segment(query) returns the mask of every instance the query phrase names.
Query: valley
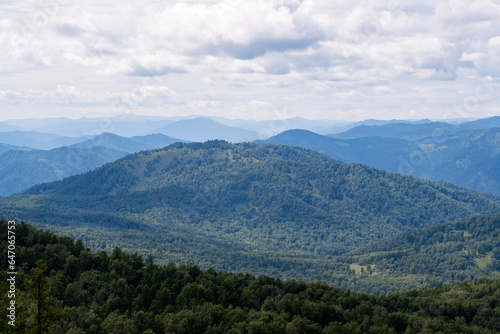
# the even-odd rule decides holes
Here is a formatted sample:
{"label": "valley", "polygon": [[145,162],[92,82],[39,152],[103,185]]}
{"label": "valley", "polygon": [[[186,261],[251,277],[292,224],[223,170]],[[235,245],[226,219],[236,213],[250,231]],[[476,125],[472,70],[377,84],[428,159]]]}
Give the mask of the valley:
{"label": "valley", "polygon": [[[396,279],[376,279],[352,275],[347,254],[363,246],[410,231],[423,229],[457,219],[500,211],[500,199],[494,195],[484,195],[444,183],[435,183],[358,164],[347,164],[309,150],[286,146],[246,144],[232,144],[222,141],[210,141],[205,143],[174,144],[162,149],[132,154],[92,171],[54,182],[35,186],[4,200],[0,207],[5,214],[82,240],[94,250],[111,250],[116,246],[145,255],[151,254],[162,263],[170,261],[196,264],[200,267],[308,280],[321,280],[340,287],[376,293],[462,280],[469,277],[495,277],[496,266],[483,272],[471,267],[456,275],[443,276],[440,272],[429,272],[406,280],[396,271],[385,271]],[[378,270],[382,265],[373,262]]]}

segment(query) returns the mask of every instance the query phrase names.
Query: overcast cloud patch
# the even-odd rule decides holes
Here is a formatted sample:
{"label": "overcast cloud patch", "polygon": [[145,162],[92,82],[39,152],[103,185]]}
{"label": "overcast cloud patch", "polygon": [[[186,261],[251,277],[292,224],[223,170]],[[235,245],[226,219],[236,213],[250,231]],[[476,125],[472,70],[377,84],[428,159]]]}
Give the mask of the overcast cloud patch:
{"label": "overcast cloud patch", "polygon": [[[102,96],[122,96],[141,89],[145,77],[154,76],[189,108],[179,110],[179,103],[171,109],[166,105],[159,109],[135,106],[134,112],[158,115],[165,113],[192,113],[221,116],[225,113],[248,118],[250,110],[260,117],[274,118],[273,110],[286,106],[293,116],[328,118],[359,117],[372,113],[372,119],[390,113],[392,118],[408,113],[430,117],[446,108],[474,93],[483,77],[491,77],[490,86],[500,92],[500,4],[492,0],[477,1],[463,0],[410,0],[403,3],[382,1],[352,2],[325,0],[263,0],[175,1],[164,4],[147,0],[139,4],[135,1],[103,2],[91,0],[86,2],[67,2],[42,20],[43,10],[34,4],[11,2],[0,22],[0,93],[0,118],[29,108],[22,103],[30,100],[29,110],[39,102],[40,112],[66,115],[70,111],[91,115],[109,112],[109,105],[94,106],[108,100]],[[51,109],[53,86],[67,85],[64,99]],[[498,108],[492,102],[468,117],[498,113]],[[340,108],[330,97],[339,92],[350,92]],[[166,90],[155,90],[155,98],[164,99]],[[243,107],[256,100],[264,102],[249,109]],[[189,101],[209,101],[216,97],[218,103],[189,103]],[[87,102],[88,108],[75,108],[76,102]],[[373,92],[378,94],[355,95],[351,92]],[[76,87],[81,94],[72,91],[67,87]],[[392,94],[388,88],[397,90],[398,94]],[[175,96],[169,93],[169,102]]]}

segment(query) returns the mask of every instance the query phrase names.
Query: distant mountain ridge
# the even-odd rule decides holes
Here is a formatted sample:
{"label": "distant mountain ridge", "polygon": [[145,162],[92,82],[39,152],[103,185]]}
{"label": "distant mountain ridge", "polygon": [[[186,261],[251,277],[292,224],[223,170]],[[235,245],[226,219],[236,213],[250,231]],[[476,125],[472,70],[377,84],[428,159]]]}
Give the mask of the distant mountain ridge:
{"label": "distant mountain ridge", "polygon": [[18,148],[13,146],[0,144],[0,151],[5,150],[0,155],[0,196],[7,196],[37,184],[59,180],[69,176],[83,173],[101,166],[106,163],[114,161],[131,153],[164,147],[179,140],[159,134],[128,138],[106,133],[68,147],[65,146],[49,150],[33,150]]}
{"label": "distant mountain ridge", "polygon": [[126,138],[110,133],[103,133],[92,138],[92,139],[72,145],[72,147],[81,148],[90,148],[94,146],[98,146],[105,147],[119,151],[130,153],[138,152],[144,150],[150,150],[165,147],[176,142],[182,142],[182,140],[170,137],[160,134],[154,134],[143,136],[138,136],[130,138]]}
{"label": "distant mountain ridge", "polygon": [[459,128],[455,125],[443,122],[431,122],[427,123],[418,124],[406,123],[394,123],[379,125],[361,125],[353,128],[345,132],[330,136],[338,138],[349,138],[372,137],[387,137],[404,139],[409,140],[415,140],[423,138],[431,137],[439,132],[440,136],[444,133],[451,133],[455,131]]}
{"label": "distant mountain ridge", "polygon": [[[142,136],[155,133],[161,128],[179,121],[184,121],[173,127],[166,127],[170,131],[176,131],[175,127],[184,127],[182,133],[162,133],[170,136],[190,141],[203,141],[215,139],[222,139],[234,142],[241,141],[262,140],[278,134],[284,131],[296,129],[303,129],[324,135],[342,133],[360,126],[381,126],[397,124],[420,125],[446,121],[433,121],[428,119],[416,120],[381,120],[369,119],[356,122],[350,121],[318,120],[306,119],[289,115],[285,112],[279,112],[273,118],[266,120],[254,120],[232,119],[221,117],[211,117],[196,115],[177,117],[146,116],[126,114],[110,117],[88,118],[75,119],[61,118],[26,119],[17,119],[0,122],[0,132],[29,131],[52,134],[65,137],[83,137],[90,138],[103,133],[113,133],[123,137]],[[469,128],[473,129],[499,127],[500,125],[499,116],[472,121],[465,119],[452,119],[446,120],[447,124],[463,129]],[[205,129],[198,127],[199,131],[191,133],[198,137],[181,136],[191,134],[190,128],[185,125],[191,123],[191,131],[202,120],[208,123]],[[211,128],[221,128],[223,136],[214,137],[214,133],[206,132]],[[209,121],[219,123],[213,125]]]}
{"label": "distant mountain ridge", "polygon": [[265,140],[255,142],[257,143],[266,144],[285,145],[296,146],[310,149],[348,163],[355,162],[363,163],[373,167],[384,169],[389,171],[398,172],[394,167],[399,165],[400,161],[398,157],[403,156],[407,156],[419,149],[418,145],[405,140],[396,138],[374,137],[366,137],[350,139],[333,138],[329,136],[324,136],[305,130],[290,130]]}
{"label": "distant mountain ridge", "polygon": [[[500,156],[500,128],[472,129],[466,126],[462,129],[448,124],[443,125],[434,123],[422,124],[396,124],[384,126],[377,126],[373,129],[365,126],[359,127],[340,135],[330,136],[323,136],[304,130],[291,130],[257,143],[266,144],[276,144],[298,146],[314,150],[346,162],[358,162],[393,172],[404,173],[436,181],[444,180],[477,191],[500,194],[499,177],[500,161],[496,158]],[[380,136],[370,137],[377,134]]]}
{"label": "distant mountain ridge", "polygon": [[125,137],[129,137],[145,135],[153,133],[156,128],[172,122],[173,121],[162,117],[156,117],[140,116],[128,114],[124,114],[114,117],[86,118],[86,117],[79,119],[55,118],[16,120],[5,121],[8,125],[13,125],[26,131],[33,131],[53,134],[65,137],[86,137],[87,139],[103,133],[110,132]]}
{"label": "distant mountain ridge", "polygon": [[0,143],[11,145],[28,147],[33,149],[46,150],[71,145],[88,139],[90,137],[64,137],[48,133],[43,133],[32,131],[15,131],[11,132],[0,132]]}
{"label": "distant mountain ridge", "polygon": [[[215,120],[206,117],[190,118],[172,118],[127,115],[110,118],[72,120],[63,118],[57,119],[12,120],[2,123],[12,132],[0,132],[0,154],[13,150],[50,149],[67,146],[78,148],[97,146],[107,147],[115,151],[129,153],[163,147],[175,141],[204,141],[214,139],[225,139],[232,142],[245,142],[275,134],[275,136],[258,142],[298,146],[314,150],[346,162],[358,162],[393,172],[404,173],[436,181],[443,180],[478,191],[500,194],[500,183],[496,170],[500,168],[500,163],[497,158],[500,144],[496,139],[500,117],[450,123],[425,120],[397,121],[369,120],[348,124],[340,122],[333,126],[338,130],[343,127],[350,130],[325,137],[306,130],[290,130],[278,135],[278,131],[291,127],[313,128],[322,133],[335,123],[328,121],[314,121],[297,118],[269,121],[230,120],[222,118]],[[57,129],[73,136],[85,130],[88,135],[77,137],[60,136],[50,133],[43,133],[32,131],[19,131],[21,124],[27,128],[51,131]],[[139,136],[131,136],[135,133],[146,133],[157,131],[173,135],[178,139],[163,137],[158,132]],[[105,130],[128,134],[127,138],[108,132],[94,135]]]}
{"label": "distant mountain ridge", "polygon": [[7,196],[23,190],[36,184],[58,180],[94,169],[108,162],[113,161],[126,155],[127,153],[114,150],[107,148],[97,146],[89,148],[77,148],[61,147],[46,151],[42,150],[21,151],[15,150],[11,150],[0,155],[0,196]]}
{"label": "distant mountain ridge", "polygon": [[258,134],[256,132],[247,130],[237,127],[224,125],[209,118],[201,117],[192,119],[180,120],[155,130],[155,132],[189,141],[204,142],[210,140],[225,140],[231,142],[253,141],[258,138]]}
{"label": "distant mountain ridge", "polygon": [[363,245],[410,230],[480,213],[500,212],[500,197],[485,196],[447,184],[438,184],[408,176],[390,173],[359,164],[346,164],[309,150],[286,146],[243,144],[212,141],[207,143],[173,144],[164,149],[133,154],[89,172],[59,181],[33,187],[4,201],[0,208],[6,215],[75,236],[82,237],[96,249],[108,249],[116,244],[132,250],[146,250],[161,260],[187,261],[201,266],[236,271],[249,271],[256,274],[273,273],[281,277],[310,278],[332,281],[338,268],[327,260]]}

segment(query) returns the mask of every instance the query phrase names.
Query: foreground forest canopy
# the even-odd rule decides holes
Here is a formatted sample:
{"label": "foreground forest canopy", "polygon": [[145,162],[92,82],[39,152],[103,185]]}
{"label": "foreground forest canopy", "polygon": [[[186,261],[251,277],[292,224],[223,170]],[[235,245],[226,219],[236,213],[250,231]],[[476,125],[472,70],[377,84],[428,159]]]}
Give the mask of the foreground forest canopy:
{"label": "foreground forest canopy", "polygon": [[[136,253],[129,254],[116,247],[111,255],[103,251],[94,254],[79,241],[64,237],[21,223],[16,225],[17,297],[16,327],[8,326],[6,316],[0,317],[0,327],[7,333],[75,333],[107,334],[148,333],[401,333],[497,333],[500,329],[500,278],[462,283],[455,285],[400,292],[379,296],[362,294],[346,291],[321,283],[312,283],[222,272],[211,269],[204,271],[195,266],[169,264],[162,266],[155,265],[152,257],[144,258]],[[7,268],[7,222],[0,221],[0,253],[5,255],[0,258],[1,268]],[[0,294],[3,310],[7,302],[6,273],[2,271]]]}
{"label": "foreground forest canopy", "polygon": [[[8,217],[26,221],[42,228],[79,239],[95,251],[105,250],[111,252],[116,245],[128,252],[136,251],[144,256],[150,253],[162,264],[172,262],[195,264],[204,269],[213,268],[220,271],[246,272],[274,277],[324,281],[335,286],[357,290],[362,286],[345,278],[358,263],[336,262],[336,257],[372,243],[410,231],[473,215],[500,212],[500,196],[477,193],[445,183],[434,183],[410,176],[392,173],[355,163],[348,164],[306,149],[278,145],[232,144],[222,141],[210,141],[205,143],[173,144],[163,149],[132,154],[88,173],[70,177],[60,181],[36,186],[8,198],[0,204],[0,210]],[[372,275],[367,292],[382,293],[396,290],[396,286]],[[443,282],[414,277],[401,279],[397,287],[414,288]]]}

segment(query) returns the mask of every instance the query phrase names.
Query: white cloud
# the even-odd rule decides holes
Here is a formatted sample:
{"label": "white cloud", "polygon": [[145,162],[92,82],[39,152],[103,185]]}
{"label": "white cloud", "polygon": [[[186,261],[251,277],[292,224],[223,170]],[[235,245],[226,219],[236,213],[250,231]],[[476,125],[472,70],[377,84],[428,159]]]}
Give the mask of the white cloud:
{"label": "white cloud", "polygon": [[379,86],[377,86],[373,88],[373,92],[376,93],[395,93],[395,91],[391,88],[387,86],[383,85]]}
{"label": "white cloud", "polygon": [[140,94],[144,97],[174,97],[178,95],[176,92],[169,88],[165,86],[156,86],[151,85],[147,86],[143,86],[139,88],[139,90]]}
{"label": "white cloud", "polygon": [[70,85],[60,84],[61,85],[57,85],[57,89],[56,91],[57,95],[64,96],[71,96],[76,97],[82,95],[82,93],[75,87]]}
{"label": "white cloud", "polygon": [[343,99],[355,99],[364,98],[365,96],[365,95],[358,91],[352,90],[345,92],[340,92],[333,94],[333,97]]}
{"label": "white cloud", "polygon": [[472,53],[464,52],[461,57],[460,60],[464,62],[471,62],[481,75],[489,75],[500,76],[500,64],[498,60],[500,59],[500,36],[494,36],[489,39],[485,44],[484,48],[482,48],[482,52],[470,52]]}
{"label": "white cloud", "polygon": [[[436,112],[435,100],[452,105],[461,91],[473,91],[478,77],[500,77],[500,20],[500,4],[492,0],[454,0],[389,2],[380,0],[365,2],[351,2],[324,0],[253,0],[200,0],[167,2],[147,1],[139,3],[128,0],[115,4],[87,0],[80,2],[55,2],[59,6],[38,5],[31,2],[11,2],[5,4],[0,22],[0,69],[2,76],[0,83],[0,100],[15,109],[14,103],[52,103],[69,108],[74,104],[96,113],[97,107],[115,98],[132,98],[137,111],[155,113],[160,103],[174,103],[180,113],[189,111],[196,104],[213,113],[222,106],[231,116],[241,112],[246,115],[257,110],[262,117],[270,109],[251,107],[251,101],[286,102],[288,98],[294,100],[294,113],[299,113],[331,116],[330,110],[357,110],[356,115],[362,115],[366,112],[401,112],[402,106],[392,88],[397,87],[409,110]],[[427,91],[426,95],[412,93],[412,87],[441,87],[441,95],[437,98]],[[377,100],[377,94],[383,94],[385,99]],[[147,79],[154,79],[155,83],[143,83]]]}

